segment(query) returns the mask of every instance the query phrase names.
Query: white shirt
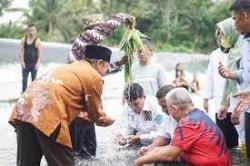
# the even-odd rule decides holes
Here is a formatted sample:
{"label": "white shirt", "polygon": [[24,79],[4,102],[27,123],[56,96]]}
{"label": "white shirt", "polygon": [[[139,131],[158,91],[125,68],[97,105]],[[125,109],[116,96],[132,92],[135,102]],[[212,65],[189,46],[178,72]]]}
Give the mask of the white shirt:
{"label": "white shirt", "polygon": [[162,129],[160,133],[159,132],[159,136],[161,136],[167,139],[172,139],[174,134],[174,131],[177,125],[177,122],[168,115],[166,115],[164,121]]}
{"label": "white shirt", "polygon": [[133,82],[136,83],[140,84],[143,87],[145,94],[152,96],[155,96],[159,88],[160,88],[167,84],[167,78],[165,69],[160,64],[151,61],[150,63],[144,66],[140,65],[139,62],[135,63],[132,67],[132,74]]}
{"label": "white shirt", "polygon": [[141,112],[138,114],[132,111],[130,107],[126,104],[125,104],[123,112],[122,121],[122,127],[121,131],[123,136],[134,135],[138,135],[140,136],[140,140],[143,145],[146,145],[151,143],[155,137],[157,137],[162,129],[163,123],[164,125],[164,120],[166,115],[162,112],[160,107],[157,102],[157,100],[155,97],[151,97],[147,96],[145,100],[144,106]]}
{"label": "white shirt", "polygon": [[220,107],[221,105],[221,100],[223,95],[223,91],[225,82],[225,80],[223,77],[222,78],[218,72],[219,62],[222,62],[226,67],[227,57],[228,59],[228,54],[222,52],[220,48],[219,48],[212,52],[211,56],[210,54],[210,59],[207,71],[207,76],[205,88],[204,93],[204,98],[209,99],[211,99],[211,101],[209,101],[209,114],[210,118],[215,121],[215,114]]}
{"label": "white shirt", "polygon": [[[245,39],[244,37],[243,43],[241,49],[241,55],[240,68],[237,72],[237,77],[240,88],[240,90],[249,90],[250,88],[250,37],[246,37]],[[250,113],[250,108],[246,109],[245,111],[248,113]]]}

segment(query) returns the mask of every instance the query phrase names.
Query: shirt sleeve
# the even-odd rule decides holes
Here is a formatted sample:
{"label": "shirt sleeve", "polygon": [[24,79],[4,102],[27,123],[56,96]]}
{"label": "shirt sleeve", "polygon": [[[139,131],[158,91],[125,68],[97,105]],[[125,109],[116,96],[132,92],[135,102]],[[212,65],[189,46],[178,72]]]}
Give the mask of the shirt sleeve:
{"label": "shirt sleeve", "polygon": [[165,117],[164,120],[163,125],[160,131],[159,132],[158,136],[159,136],[163,137],[167,139],[171,139],[171,136],[168,129],[172,126],[168,126],[167,120]]}
{"label": "shirt sleeve", "polygon": [[75,61],[81,60],[85,58],[85,54],[86,46],[89,45],[97,45],[105,39],[112,34],[113,31],[123,23],[127,22],[125,21],[131,16],[124,14],[117,14],[105,23],[102,23],[94,27],[93,29],[87,30],[81,33],[79,37],[74,41],[72,47],[68,56],[67,61],[69,63],[71,63]]}
{"label": "shirt sleeve", "polygon": [[172,139],[171,145],[174,146],[178,147],[185,151],[186,150],[188,150],[193,144],[193,143],[197,141],[200,137],[199,133],[197,133],[197,129],[193,128],[195,127],[191,127],[187,125],[185,126],[180,126],[176,127],[175,131],[174,132],[173,141]]}
{"label": "shirt sleeve", "polygon": [[120,134],[124,136],[133,135],[134,130],[135,130],[133,126],[135,126],[135,119],[133,115],[131,114],[129,114],[129,108],[126,103],[124,107],[123,106],[123,111],[121,119],[120,132]]}
{"label": "shirt sleeve", "polygon": [[92,84],[85,88],[85,91],[84,98],[86,102],[88,114],[88,117],[95,122],[101,117],[106,116],[105,112],[103,110],[102,102],[101,98],[103,87],[103,81],[101,80],[96,80],[94,84]]}
{"label": "shirt sleeve", "polygon": [[242,73],[243,75],[243,69],[240,69],[236,71],[237,79],[238,84],[242,84],[243,82],[243,78]]}

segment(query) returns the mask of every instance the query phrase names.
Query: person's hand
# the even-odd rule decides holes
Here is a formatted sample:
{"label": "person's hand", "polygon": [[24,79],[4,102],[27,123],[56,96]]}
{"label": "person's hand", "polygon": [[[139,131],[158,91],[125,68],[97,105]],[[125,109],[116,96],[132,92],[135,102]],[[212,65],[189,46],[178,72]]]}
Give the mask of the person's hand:
{"label": "person's hand", "polygon": [[246,98],[240,98],[238,99],[237,97],[237,105],[234,110],[234,111],[241,112],[248,109],[250,105],[250,100]]}
{"label": "person's hand", "polygon": [[218,71],[221,76],[225,78],[229,78],[230,74],[230,72],[220,61],[219,64]]}
{"label": "person's hand", "polygon": [[118,13],[114,15],[116,16],[114,17],[119,17],[124,19],[125,17],[125,22],[126,26],[130,29],[134,28],[135,24],[135,17],[134,17],[131,15],[124,13]]}
{"label": "person's hand", "polygon": [[119,61],[119,64],[120,66],[125,64],[127,62],[128,56],[127,55],[123,55]]}
{"label": "person's hand", "polygon": [[231,121],[234,125],[238,125],[240,122],[239,123],[240,116],[240,112],[238,111],[233,111],[231,117]]}
{"label": "person's hand", "polygon": [[208,109],[209,107],[208,103],[208,99],[204,99],[203,104],[203,106],[206,112],[208,113]]}
{"label": "person's hand", "polygon": [[250,100],[250,90],[241,90],[243,91],[238,91],[237,93],[233,95],[233,97],[237,97],[238,99],[238,97],[243,98],[247,98],[248,96]]}
{"label": "person's hand", "polygon": [[140,141],[140,137],[137,135],[129,135],[128,138],[127,138],[129,143],[136,143]]}
{"label": "person's hand", "polygon": [[217,114],[217,118],[221,120],[225,119],[227,116],[227,109],[223,104],[219,109]]}
{"label": "person's hand", "polygon": [[141,156],[145,155],[146,153],[152,150],[153,149],[148,146],[143,146],[143,148],[142,146],[138,152],[138,155]]}
{"label": "person's hand", "polygon": [[106,127],[112,124],[113,124],[114,120],[112,118],[105,116],[106,117],[101,117],[97,120],[96,124],[99,126]]}
{"label": "person's hand", "polygon": [[118,135],[115,140],[119,145],[124,146],[127,144],[128,144],[128,142],[126,138],[121,135]]}
{"label": "person's hand", "polygon": [[235,111],[236,111],[240,112],[245,110],[249,108],[250,104],[250,90],[245,90],[237,92],[235,95],[232,96],[237,97],[237,105],[235,109]]}
{"label": "person's hand", "polygon": [[139,158],[135,160],[133,164],[133,166],[143,166],[143,164],[140,159],[141,158]]}
{"label": "person's hand", "polygon": [[125,23],[129,29],[133,29],[135,26],[135,17],[134,17],[130,15],[128,15],[128,16]]}

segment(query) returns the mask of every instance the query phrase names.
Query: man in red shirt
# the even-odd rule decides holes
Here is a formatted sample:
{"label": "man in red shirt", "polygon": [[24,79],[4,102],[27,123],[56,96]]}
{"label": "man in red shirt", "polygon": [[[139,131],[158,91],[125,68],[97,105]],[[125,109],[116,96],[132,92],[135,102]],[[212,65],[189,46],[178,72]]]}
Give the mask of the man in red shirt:
{"label": "man in red shirt", "polygon": [[166,97],[168,109],[171,115],[178,123],[174,133],[173,139],[170,145],[162,147],[158,147],[153,150],[145,155],[137,159],[134,164],[136,166],[141,166],[144,164],[150,163],[165,162],[170,163],[180,159],[181,161],[194,166],[232,166],[231,161],[230,154],[227,148],[222,131],[219,128],[205,113],[205,112],[198,109],[194,108],[191,98],[188,92],[183,88],[177,88],[172,90],[168,93]]}

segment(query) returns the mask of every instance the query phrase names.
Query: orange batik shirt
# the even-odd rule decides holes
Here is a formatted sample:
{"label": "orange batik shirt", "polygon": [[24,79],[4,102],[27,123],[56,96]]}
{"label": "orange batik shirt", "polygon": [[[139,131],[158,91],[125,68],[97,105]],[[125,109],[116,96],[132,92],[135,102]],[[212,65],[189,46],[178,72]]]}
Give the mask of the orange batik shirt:
{"label": "orange batik shirt", "polygon": [[21,121],[30,123],[44,134],[50,136],[59,125],[61,126],[59,134],[56,141],[57,142],[66,146],[72,147],[68,125],[78,116],[80,112],[86,112],[89,119],[95,122],[102,116],[106,116],[103,111],[101,97],[103,86],[103,81],[101,75],[86,61],[79,61],[71,64],[68,64],[50,71],[30,84],[26,91],[21,96],[15,106],[9,122],[15,126],[17,122]]}

